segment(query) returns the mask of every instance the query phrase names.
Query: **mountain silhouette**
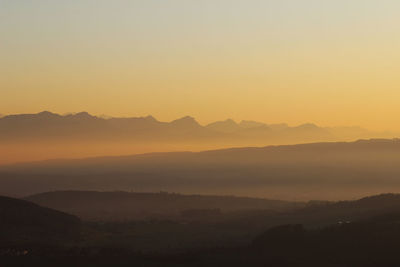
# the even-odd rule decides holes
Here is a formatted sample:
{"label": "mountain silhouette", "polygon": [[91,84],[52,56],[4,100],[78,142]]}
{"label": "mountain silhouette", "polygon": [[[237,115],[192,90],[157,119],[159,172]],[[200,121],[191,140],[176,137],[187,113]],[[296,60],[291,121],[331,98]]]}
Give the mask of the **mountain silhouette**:
{"label": "mountain silhouette", "polygon": [[[243,121],[239,124],[231,119],[211,123],[205,126],[200,125],[193,117],[188,116],[169,122],[161,122],[150,116],[145,117],[121,118],[106,118],[94,116],[86,112],[81,112],[73,114],[61,115],[46,111],[36,114],[30,114],[10,115],[0,118],[0,136],[12,140],[20,138],[43,137],[48,137],[55,134],[59,137],[72,138],[76,136],[85,135],[89,130],[91,134],[90,138],[96,138],[106,133],[110,134],[109,138],[115,135],[119,136],[128,133],[134,137],[137,132],[145,128],[150,136],[154,135],[157,136],[159,130],[169,130],[173,129],[178,132],[184,130],[213,130],[208,133],[228,133],[243,132],[244,129],[265,128],[292,134],[294,138],[297,131],[308,131],[312,134],[324,134],[319,137],[332,137],[331,128],[321,128],[314,124],[305,124],[298,126],[290,127],[285,124],[274,124],[268,125],[263,123],[252,121]],[[277,138],[272,135],[263,137],[270,138]],[[69,135],[64,134],[66,129]],[[268,142],[267,138],[264,142]],[[222,135],[215,135],[219,137]]]}
{"label": "mountain silhouette", "polygon": [[4,152],[0,156],[0,164],[56,158],[65,158],[88,157],[110,155],[136,154],[152,152],[185,151],[196,151],[234,147],[260,146],[333,141],[351,141],[355,139],[377,137],[393,137],[389,134],[380,134],[367,131],[357,127],[337,128],[328,128],[320,127],[314,124],[305,124],[291,127],[285,124],[268,124],[252,121],[244,121],[237,123],[231,119],[211,123],[205,126],[201,125],[192,117],[188,116],[169,122],[161,122],[151,116],[126,118],[110,118],[94,116],[86,112],[62,115],[45,111],[37,114],[29,114],[11,115],[0,118],[0,146]]}
{"label": "mountain silhouette", "polygon": [[170,127],[176,127],[176,129],[181,130],[190,130],[199,129],[203,127],[194,119],[195,118],[188,116],[186,116],[179,119],[171,121],[170,123]]}
{"label": "mountain silhouette", "polygon": [[236,132],[241,130],[242,128],[241,126],[231,119],[228,119],[224,121],[220,121],[208,124],[206,127],[215,131],[220,132],[227,133],[231,133]]}

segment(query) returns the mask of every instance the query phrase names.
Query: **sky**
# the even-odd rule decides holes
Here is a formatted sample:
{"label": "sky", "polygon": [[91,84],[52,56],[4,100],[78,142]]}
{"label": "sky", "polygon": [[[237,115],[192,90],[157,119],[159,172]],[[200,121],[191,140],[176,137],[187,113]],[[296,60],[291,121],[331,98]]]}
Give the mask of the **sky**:
{"label": "sky", "polygon": [[189,114],[202,123],[231,118],[236,120],[249,119],[272,123],[286,122],[293,125],[309,122],[324,126],[358,125],[374,130],[400,130],[398,121],[400,92],[400,0],[203,0],[129,0],[0,0],[0,114],[33,113],[48,110],[59,113],[86,111],[96,115],[123,116],[144,116],[150,114],[166,122]]}

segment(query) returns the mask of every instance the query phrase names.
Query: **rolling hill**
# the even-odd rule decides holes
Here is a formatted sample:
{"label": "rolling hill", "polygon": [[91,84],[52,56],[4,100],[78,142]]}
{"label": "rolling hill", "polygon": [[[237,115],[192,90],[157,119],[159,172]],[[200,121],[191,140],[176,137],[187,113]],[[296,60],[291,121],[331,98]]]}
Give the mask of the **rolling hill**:
{"label": "rolling hill", "polygon": [[303,200],[322,199],[327,200],[352,199],[375,194],[400,191],[400,140],[364,140],[347,143],[322,143],[282,146],[272,146],[260,148],[242,148],[197,152],[158,153],[129,156],[93,158],[70,160],[56,160],[10,165],[0,167],[0,187],[2,192],[11,195],[27,195],[49,191],[62,190],[82,190],[156,192],[162,191],[197,194],[253,196],[272,199]]}
{"label": "rolling hill", "polygon": [[228,196],[212,196],[171,194],[163,192],[155,193],[106,192],[83,191],[53,191],[29,196],[25,199],[43,206],[63,211],[78,216],[82,219],[86,220],[115,221],[122,221],[152,219],[176,219],[181,220],[185,212],[188,213],[202,212],[206,215],[208,211],[218,210],[223,214],[226,212],[233,212],[249,210],[261,210],[282,211],[304,206],[304,203],[298,203],[275,200]]}

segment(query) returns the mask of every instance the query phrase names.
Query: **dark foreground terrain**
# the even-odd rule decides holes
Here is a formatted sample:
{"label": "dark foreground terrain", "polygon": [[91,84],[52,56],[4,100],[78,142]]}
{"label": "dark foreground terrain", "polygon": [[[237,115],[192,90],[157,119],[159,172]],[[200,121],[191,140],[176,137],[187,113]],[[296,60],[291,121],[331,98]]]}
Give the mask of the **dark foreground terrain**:
{"label": "dark foreground terrain", "polygon": [[[400,195],[386,194],[361,199],[356,201],[332,202],[311,202],[295,207],[272,210],[254,209],[215,212],[216,207],[212,210],[190,210],[182,217],[170,217],[169,219],[111,220],[107,217],[89,221],[23,200],[0,197],[0,266],[241,266],[245,265],[252,266],[400,266],[398,251],[400,236]],[[57,191],[50,194],[57,196]],[[154,194],[155,199],[161,197]]]}

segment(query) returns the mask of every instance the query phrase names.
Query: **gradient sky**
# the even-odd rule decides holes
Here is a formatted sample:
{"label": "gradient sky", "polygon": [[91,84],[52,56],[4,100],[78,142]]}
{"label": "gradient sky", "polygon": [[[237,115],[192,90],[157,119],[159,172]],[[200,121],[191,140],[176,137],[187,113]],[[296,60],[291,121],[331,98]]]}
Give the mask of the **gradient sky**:
{"label": "gradient sky", "polygon": [[0,114],[37,112],[47,110],[61,113],[84,111],[115,116],[139,116],[151,114],[161,120],[170,120],[187,115],[195,116],[202,123],[228,118],[261,120],[267,123],[286,122],[293,124],[312,122],[323,126],[358,125],[377,130],[400,130],[398,119],[400,112],[400,1],[394,0],[196,0],[67,0],[0,0]]}

